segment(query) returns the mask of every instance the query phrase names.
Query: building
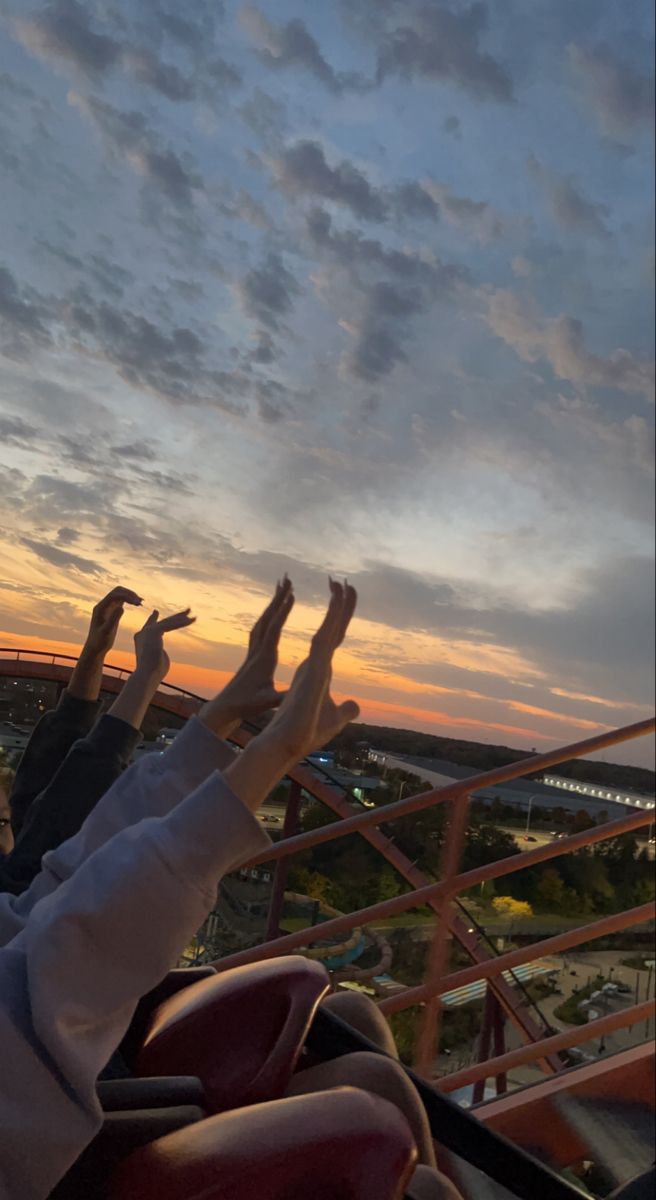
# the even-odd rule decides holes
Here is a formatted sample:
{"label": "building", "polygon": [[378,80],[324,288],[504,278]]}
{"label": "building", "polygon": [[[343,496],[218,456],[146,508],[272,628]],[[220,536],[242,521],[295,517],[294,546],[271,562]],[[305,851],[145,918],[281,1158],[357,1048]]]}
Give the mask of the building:
{"label": "building", "polygon": [[[594,788],[590,785],[579,785],[576,781],[550,775],[541,781],[520,779],[490,787],[485,787],[471,793],[474,798],[490,803],[498,798],[505,804],[512,805],[521,811],[528,812],[529,808],[561,808],[570,813],[584,809],[593,819],[605,814],[609,819],[623,817],[627,807],[654,807],[654,802],[630,792],[606,788]],[[480,773],[477,769],[439,759],[390,754],[383,750],[371,749],[367,757],[381,768],[399,769],[414,775],[437,788],[465,780]],[[554,783],[554,779],[562,779],[562,783]]]}

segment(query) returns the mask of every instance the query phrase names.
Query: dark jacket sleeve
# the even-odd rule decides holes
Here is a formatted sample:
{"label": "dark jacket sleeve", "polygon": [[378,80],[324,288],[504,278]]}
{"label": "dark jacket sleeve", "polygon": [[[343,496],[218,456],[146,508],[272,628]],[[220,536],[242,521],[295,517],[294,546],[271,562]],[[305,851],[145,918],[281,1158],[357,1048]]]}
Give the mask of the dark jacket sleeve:
{"label": "dark jacket sleeve", "polygon": [[86,736],[93,727],[100,709],[100,703],[70,696],[65,689],[56,708],[44,714],[35,727],[18,766],[10,797],[12,828],[15,841],[19,836],[32,802],[48,785],[64,760],[75,741]]}
{"label": "dark jacket sleeve", "polygon": [[76,834],[90,812],[128,764],[141,735],[131,725],[106,713],[86,737],[75,743],[49,784],[33,802],[12,852],[0,864],[0,889],[18,896],[28,888],[40,870],[42,856]]}

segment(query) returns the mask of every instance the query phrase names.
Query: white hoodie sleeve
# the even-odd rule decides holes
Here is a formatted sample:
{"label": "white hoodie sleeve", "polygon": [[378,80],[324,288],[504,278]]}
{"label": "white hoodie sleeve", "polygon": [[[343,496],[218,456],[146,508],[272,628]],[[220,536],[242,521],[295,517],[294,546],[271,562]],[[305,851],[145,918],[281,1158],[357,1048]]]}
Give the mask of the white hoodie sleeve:
{"label": "white hoodie sleeve", "polygon": [[62,882],[70,878],[85,860],[117,832],[150,816],[163,816],[170,812],[179,801],[216,770],[222,770],[235,758],[235,752],[194,716],[189,719],[166,752],[145,754],[117,779],[90,813],[77,834],[43,857],[41,871],[27,890],[17,897],[4,893],[0,894],[0,946],[8,944],[21,930],[37,902],[54,891]]}
{"label": "white hoodie sleeve", "polygon": [[233,795],[217,771],[165,816],[148,818],[121,831],[88,858],[72,876],[35,907],[22,933],[0,953],[0,1042],[3,1064],[0,1082],[0,1200],[43,1200],[97,1132],[102,1118],[95,1091],[96,1078],[125,1034],[138,999],[164,977],[211,910],[219,878],[271,843],[254,815]]}

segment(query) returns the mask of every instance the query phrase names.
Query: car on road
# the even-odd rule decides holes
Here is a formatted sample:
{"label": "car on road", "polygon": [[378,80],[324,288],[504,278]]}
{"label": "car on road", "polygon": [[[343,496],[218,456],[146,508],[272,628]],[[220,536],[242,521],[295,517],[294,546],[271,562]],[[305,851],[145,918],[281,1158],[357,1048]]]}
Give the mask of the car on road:
{"label": "car on road", "polygon": [[526,842],[537,842],[538,839],[534,836],[530,835],[525,835],[522,839]]}

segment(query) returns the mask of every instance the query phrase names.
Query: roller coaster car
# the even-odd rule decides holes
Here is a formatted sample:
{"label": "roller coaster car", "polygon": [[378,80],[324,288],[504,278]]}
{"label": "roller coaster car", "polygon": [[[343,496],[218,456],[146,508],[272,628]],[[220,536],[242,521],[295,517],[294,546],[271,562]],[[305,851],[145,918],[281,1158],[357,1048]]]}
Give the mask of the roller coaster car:
{"label": "roller coaster car", "polygon": [[[409,1129],[400,1112],[383,1100],[351,1087],[280,1100],[302,1055],[310,1062],[365,1049],[380,1050],[319,1004],[328,989],[328,974],[320,963],[295,956],[260,962],[218,974],[209,969],[173,971],[139,1006],[121,1051],[134,1077],[99,1083],[97,1092],[106,1117],[101,1132],[52,1195],[51,1200],[279,1200],[345,1200],[401,1200],[417,1156]],[[423,1102],[433,1134],[455,1162],[459,1158],[481,1174],[481,1183],[466,1195],[548,1200],[573,1200],[585,1193],[408,1071]],[[642,1184],[635,1196],[652,1196],[651,1186]]]}
{"label": "roller coaster car", "polygon": [[341,1088],[307,1097],[280,1100],[300,1057],[316,1008],[330,985],[323,965],[296,956],[258,963],[218,975],[211,969],[174,971],[142,1001],[120,1050],[136,1077],[100,1082],[97,1091],[106,1117],[102,1131],[55,1192],[52,1200],[78,1200],[104,1197],[115,1200],[305,1200],[310,1179],[314,1200],[366,1200],[373,1192],[383,1200],[398,1200],[413,1169],[417,1153],[407,1124],[394,1105],[354,1088]]}

